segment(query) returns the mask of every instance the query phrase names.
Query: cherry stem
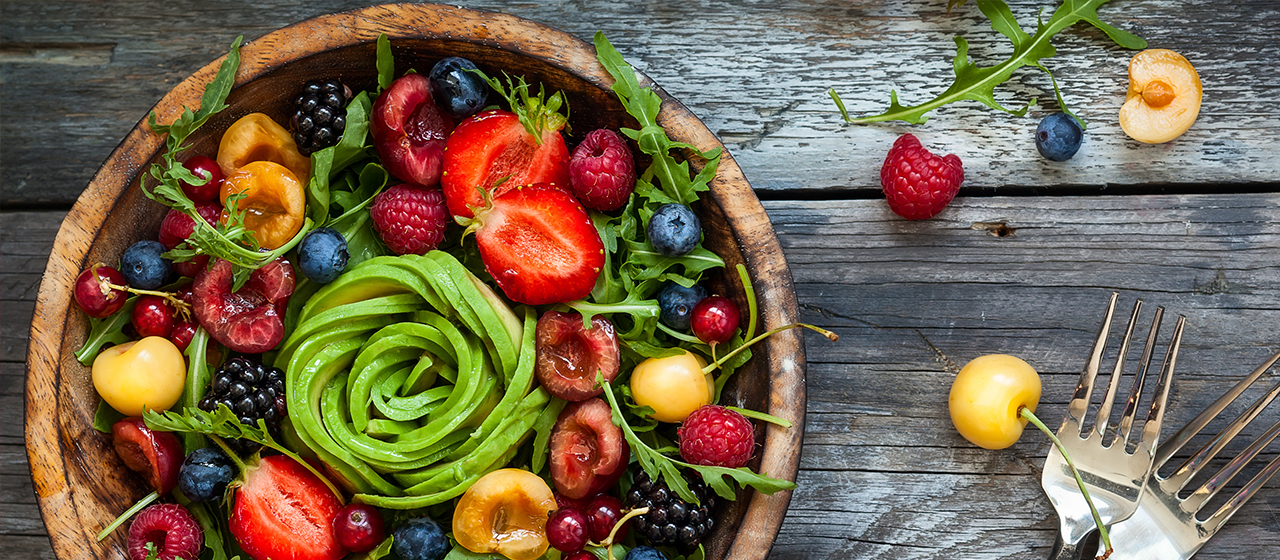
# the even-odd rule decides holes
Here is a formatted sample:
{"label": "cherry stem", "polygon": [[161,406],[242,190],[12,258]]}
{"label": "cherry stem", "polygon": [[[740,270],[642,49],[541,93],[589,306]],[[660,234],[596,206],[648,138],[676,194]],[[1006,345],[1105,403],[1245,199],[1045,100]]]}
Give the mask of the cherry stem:
{"label": "cherry stem", "polygon": [[801,323],[794,323],[774,328],[765,332],[745,342],[740,346],[732,351],[717,359],[703,369],[703,373],[711,373],[727,361],[756,343],[779,332],[793,328],[802,327],[815,331],[833,341],[838,341],[839,336],[833,332],[812,325]]}
{"label": "cherry stem", "polygon": [[101,532],[96,536],[99,542],[103,540],[123,524],[127,520],[144,508],[159,499],[159,495],[156,491],[152,491],[137,502],[118,517]]}
{"label": "cherry stem", "polygon": [[1018,411],[1019,415],[1031,423],[1048,436],[1059,451],[1070,469],[1086,502],[1087,502],[1105,548],[1104,554],[1098,557],[1097,560],[1106,560],[1113,551],[1109,535],[1092,500],[1081,476],[1063,445],[1053,432],[1046,427],[1034,414],[1031,410],[1024,406],[1020,406]]}
{"label": "cherry stem", "polygon": [[612,545],[617,533],[623,525],[629,520],[634,517],[648,513],[650,511],[648,507],[643,507],[630,510],[613,526],[608,536],[603,543],[587,543],[596,546],[601,546],[606,549],[608,560],[616,560],[613,551]]}
{"label": "cherry stem", "polygon": [[161,297],[174,306],[175,310],[182,315],[184,320],[189,320],[190,315],[190,305],[172,293],[152,290],[137,289],[132,287],[114,284],[107,280],[101,278],[100,283],[106,289],[123,291],[137,295],[151,295]]}

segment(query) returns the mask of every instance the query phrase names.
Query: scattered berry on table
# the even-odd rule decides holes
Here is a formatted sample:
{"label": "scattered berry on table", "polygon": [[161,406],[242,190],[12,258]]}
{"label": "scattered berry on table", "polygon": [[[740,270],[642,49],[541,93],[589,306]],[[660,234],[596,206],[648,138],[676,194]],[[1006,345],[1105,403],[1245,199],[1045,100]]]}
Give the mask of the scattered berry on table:
{"label": "scattered berry on table", "polygon": [[303,275],[315,282],[324,284],[331,282],[339,276],[345,268],[349,258],[348,244],[345,238],[335,230],[327,227],[314,229],[306,234],[298,246],[297,263]]}
{"label": "scattered berry on table", "polygon": [[173,560],[177,558],[190,559],[198,557],[204,544],[203,532],[194,518],[183,506],[176,504],[155,504],[144,509],[134,517],[129,529],[126,545],[130,560],[145,560],[147,556],[146,544],[152,542],[158,552],[156,560]]}
{"label": "scattered berry on table", "polygon": [[122,286],[126,284],[124,276],[114,268],[106,266],[96,265],[85,270],[78,276],[73,288],[73,296],[77,304],[88,316],[96,318],[104,318],[114,313],[124,306],[128,296],[127,292],[118,289],[110,288],[107,284]]}
{"label": "scattered berry on table", "polygon": [[294,137],[299,152],[305,156],[324,148],[337,144],[345,129],[346,105],[351,97],[351,90],[335,79],[309,81],[304,84],[302,93],[295,99],[294,106],[295,110],[291,122]]}
{"label": "scattered berry on table", "polygon": [[135,243],[126,249],[121,258],[121,272],[130,286],[140,289],[153,290],[163,285],[171,274],[171,262],[161,256],[166,250],[165,246],[158,241],[148,240],[143,240]]}
{"label": "scattered berry on table", "polygon": [[488,83],[478,74],[471,71],[478,69],[473,62],[459,57],[447,57],[434,65],[429,74],[430,89],[435,102],[455,119],[461,119],[471,116],[484,107],[490,91]]}
{"label": "scattered berry on table", "polygon": [[639,546],[629,550],[624,560],[667,560],[666,556],[660,551],[654,548],[646,546]]}
{"label": "scattered berry on table", "polygon": [[358,503],[351,503],[340,509],[334,521],[334,537],[346,552],[363,553],[372,550],[381,544],[386,539],[386,531],[381,513],[371,505]]}
{"label": "scattered berry on table", "polygon": [[574,149],[569,163],[570,185],[574,194],[585,207],[602,211],[616,210],[624,205],[635,188],[636,176],[634,159],[628,145],[620,134],[608,129],[599,129],[588,133],[582,142]]}
{"label": "scattered berry on table", "polygon": [[371,210],[375,230],[387,247],[397,254],[424,254],[436,248],[443,240],[448,217],[443,193],[437,188],[429,188],[406,184],[399,184],[389,188],[375,197]]}
{"label": "scattered berry on table", "polygon": [[702,299],[691,311],[690,327],[694,334],[703,342],[709,344],[722,344],[730,340],[738,328],[740,321],[740,313],[738,308],[732,300],[722,296],[713,296]]}
{"label": "scattered berry on table", "polygon": [[891,210],[902,217],[911,220],[927,219],[940,213],[955,196],[964,178],[963,168],[960,159],[952,153],[940,158],[923,147],[913,134],[904,134],[896,140],[889,152],[881,169],[881,184]]}
{"label": "scattered berry on table", "polygon": [[131,322],[139,337],[157,336],[169,338],[175,326],[174,311],[163,297],[149,294],[145,294],[138,297],[131,314]]}
{"label": "scattered berry on table", "polygon": [[439,560],[447,554],[451,547],[442,527],[430,518],[420,517],[411,519],[394,530],[392,550],[403,560]]}
{"label": "scattered berry on table", "polygon": [[[243,357],[238,357],[230,360],[214,372],[208,392],[198,404],[199,408],[208,412],[214,412],[220,404],[225,405],[239,418],[242,424],[256,426],[259,419],[264,420],[272,434],[278,430],[279,423],[286,413],[284,375],[283,371]],[[259,448],[258,444],[245,440],[227,439],[227,444],[240,454],[249,453]]]}
{"label": "scattered berry on table", "polygon": [[178,485],[184,496],[194,502],[209,502],[222,497],[228,484],[237,476],[237,470],[232,461],[219,449],[215,447],[198,448],[187,456],[181,467]]}
{"label": "scattered berry on table", "polygon": [[1054,161],[1065,161],[1072,158],[1080,148],[1083,136],[1083,131],[1077,121],[1069,115],[1062,113],[1054,113],[1043,118],[1037,127],[1035,135],[1036,147],[1040,154],[1047,159]]}
{"label": "scattered berry on table", "polygon": [[693,250],[701,239],[701,227],[700,220],[688,206],[676,203],[668,203],[659,207],[651,218],[647,230],[648,240],[659,254],[670,257],[682,256]]}
{"label": "scattered berry on table", "polygon": [[692,464],[733,468],[744,467],[753,455],[755,443],[752,423],[741,414],[725,407],[716,405],[707,405],[696,410],[686,418],[677,432],[681,458]]}
{"label": "scattered berry on table", "polygon": [[674,282],[668,282],[659,292],[657,298],[660,310],[660,320],[669,327],[678,331],[687,331],[690,327],[693,309],[698,303],[707,297],[707,291],[700,285],[696,284],[688,288]]}
{"label": "scattered berry on table", "polygon": [[[602,494],[591,499],[581,510],[587,517],[590,530],[590,538],[592,542],[602,543],[608,538],[614,527],[623,516],[623,504],[619,499],[607,494]],[[629,531],[630,524],[629,522],[622,525],[614,536],[614,542],[618,542],[626,536]]]}
{"label": "scattered berry on table", "polygon": [[590,537],[590,532],[588,519],[581,511],[571,508],[561,508],[552,513],[546,524],[546,532],[548,540],[551,546],[562,552],[569,553],[582,550],[585,546]]}
{"label": "scattered berry on table", "polygon": [[685,502],[663,482],[654,483],[642,469],[635,474],[635,483],[628,493],[626,502],[629,508],[636,509],[644,507],[650,508],[648,513],[634,517],[632,522],[638,535],[654,546],[674,546],[683,551],[691,550],[697,547],[703,536],[715,525],[711,515],[717,502],[699,477],[686,477],[689,487],[701,504],[696,506]]}
{"label": "scattered berry on table", "polygon": [[212,202],[219,198],[221,187],[224,177],[221,169],[216,160],[206,156],[193,156],[183,163],[183,167],[198,177],[209,179],[200,185],[194,185],[184,181],[180,184],[185,195],[197,204]]}

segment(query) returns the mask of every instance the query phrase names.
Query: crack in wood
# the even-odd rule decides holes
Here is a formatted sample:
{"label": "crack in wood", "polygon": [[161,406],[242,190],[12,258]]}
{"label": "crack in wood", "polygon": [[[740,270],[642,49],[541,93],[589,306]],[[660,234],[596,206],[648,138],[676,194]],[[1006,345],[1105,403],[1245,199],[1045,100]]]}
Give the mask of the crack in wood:
{"label": "crack in wood", "polygon": [[786,116],[795,109],[800,106],[802,100],[794,100],[778,110],[772,113],[773,120],[766,122],[760,133],[752,136],[745,141],[739,144],[743,150],[752,150],[758,147],[764,139],[782,129],[787,124]]}
{"label": "crack in wood", "polygon": [[984,231],[993,236],[1001,238],[1012,237],[1016,237],[1016,229],[1007,225],[1007,221],[1003,220],[998,220],[994,221],[973,222],[970,229]]}
{"label": "crack in wood", "polygon": [[1195,281],[1194,288],[1195,293],[1202,295],[1233,294],[1248,294],[1252,293],[1251,287],[1243,284],[1235,283],[1228,281],[1224,269],[1219,268],[1214,278],[1203,284]]}

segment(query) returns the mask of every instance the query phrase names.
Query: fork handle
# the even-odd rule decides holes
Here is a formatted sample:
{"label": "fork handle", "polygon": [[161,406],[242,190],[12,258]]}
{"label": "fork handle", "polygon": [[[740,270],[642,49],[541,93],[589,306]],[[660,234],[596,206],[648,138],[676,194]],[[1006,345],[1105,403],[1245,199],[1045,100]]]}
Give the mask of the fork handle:
{"label": "fork handle", "polygon": [[1077,544],[1071,544],[1064,541],[1059,533],[1056,538],[1048,560],[1081,560],[1081,551]]}

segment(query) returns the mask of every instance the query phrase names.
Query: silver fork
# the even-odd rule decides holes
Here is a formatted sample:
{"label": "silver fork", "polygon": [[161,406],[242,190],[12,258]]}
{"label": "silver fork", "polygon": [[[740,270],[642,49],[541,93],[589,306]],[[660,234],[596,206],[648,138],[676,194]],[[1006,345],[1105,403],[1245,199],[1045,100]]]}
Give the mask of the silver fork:
{"label": "silver fork", "polygon": [[[1119,294],[1114,292],[1110,298],[1103,323],[1057,435],[1080,471],[1103,523],[1109,525],[1126,519],[1136,510],[1153,461],[1185,322],[1185,317],[1179,317],[1163,363],[1157,387],[1134,452],[1127,451],[1135,416],[1151,361],[1164,311],[1162,307],[1157,308],[1123,412],[1113,437],[1106,437],[1113,406],[1142,303],[1138,300],[1128,323],[1106,393],[1097,414],[1094,428],[1082,434],[1086,412],[1091,402],[1094,383],[1100,368]],[[1060,528],[1050,560],[1075,560],[1080,553],[1080,542],[1097,527],[1090,510],[1069,467],[1056,447],[1051,447],[1043,469],[1042,486],[1059,515]]]}
{"label": "silver fork", "polygon": [[1131,518],[1113,526],[1111,536],[1115,550],[1110,560],[1185,560],[1191,558],[1280,468],[1280,457],[1275,458],[1232,497],[1203,521],[1198,516],[1206,503],[1280,433],[1280,421],[1274,424],[1236,457],[1185,498],[1178,497],[1190,480],[1208,464],[1228,443],[1280,394],[1279,382],[1166,478],[1159,472],[1182,447],[1280,358],[1277,353],[1207,408],[1158,448],[1150,477],[1136,511]]}

